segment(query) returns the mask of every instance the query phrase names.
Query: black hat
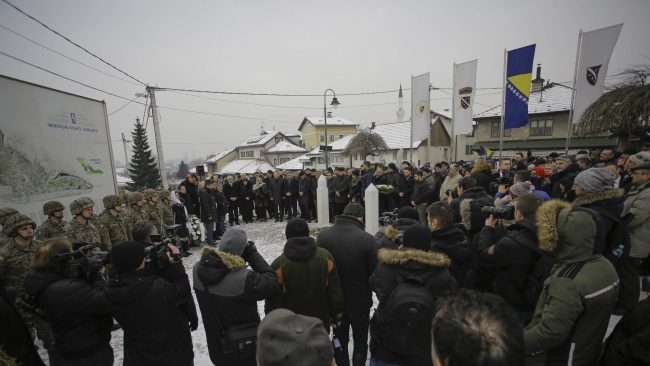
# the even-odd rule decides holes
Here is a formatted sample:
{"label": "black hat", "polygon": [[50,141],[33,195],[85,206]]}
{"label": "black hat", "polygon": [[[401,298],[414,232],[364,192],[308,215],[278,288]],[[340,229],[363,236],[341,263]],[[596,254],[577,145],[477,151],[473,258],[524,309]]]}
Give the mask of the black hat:
{"label": "black hat", "polygon": [[132,272],[136,270],[141,266],[146,254],[145,253],[144,246],[140,243],[133,241],[124,241],[113,246],[110,255],[111,266],[118,275]]}
{"label": "black hat", "polygon": [[535,166],[543,165],[547,164],[547,160],[543,158],[539,158],[535,160],[534,163]]}
{"label": "black hat", "polygon": [[577,152],[576,155],[583,154],[587,154],[588,156],[589,152],[586,150],[581,150]]}
{"label": "black hat", "polygon": [[405,218],[413,219],[415,220],[419,220],[419,215],[416,209],[414,208],[409,206],[405,206],[398,211],[397,217],[398,219]]}
{"label": "black hat", "polygon": [[352,175],[359,176],[360,172],[360,170],[356,169],[352,171]]}
{"label": "black hat", "polygon": [[556,158],[560,155],[559,154],[555,152],[553,152],[549,154],[548,157],[551,157],[555,159]]}
{"label": "black hat", "polygon": [[633,147],[630,147],[623,150],[623,154],[632,155],[636,154],[638,151],[637,149]]}
{"label": "black hat", "polygon": [[431,172],[429,168],[427,167],[425,167],[419,170],[429,173]]}
{"label": "black hat", "polygon": [[346,205],[343,212],[343,215],[349,215],[359,217],[364,217],[365,213],[364,209],[362,205],[358,203],[351,203],[347,205]]}
{"label": "black hat", "polygon": [[427,226],[420,224],[415,224],[408,227],[405,231],[403,235],[403,243],[404,247],[422,250],[425,251],[429,251],[431,244],[431,230]]}
{"label": "black hat", "polygon": [[307,223],[304,219],[296,218],[289,221],[286,226],[285,231],[286,238],[289,239],[299,237],[309,237],[309,228]]}
{"label": "black hat", "polygon": [[393,170],[396,171],[398,170],[395,164],[393,163],[389,163],[388,165],[388,169],[389,168]]}

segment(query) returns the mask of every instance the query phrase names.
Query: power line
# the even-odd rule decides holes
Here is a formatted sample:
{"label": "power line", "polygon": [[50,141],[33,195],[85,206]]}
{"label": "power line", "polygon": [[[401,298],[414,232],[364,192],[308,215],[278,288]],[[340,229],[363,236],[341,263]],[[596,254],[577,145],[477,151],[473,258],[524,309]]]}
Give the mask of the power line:
{"label": "power line", "polygon": [[113,114],[118,112],[127,106],[132,102],[139,97],[137,97],[133,99],[126,103],[125,105],[118,109],[108,114],[107,116],[109,116]]}
{"label": "power line", "polygon": [[8,1],[6,0],[1,0],[12,7],[19,12],[33,20],[52,32],[58,35],[63,38],[70,43],[81,49],[87,53],[113,68],[118,71],[132,79],[145,86],[148,85],[118,68],[89,51],[58,32],[54,30],[35,18],[28,14],[23,11]]}
{"label": "power line", "polygon": [[[321,97],[323,94],[288,94],[266,93],[233,92],[217,91],[195,90],[186,89],[170,88],[157,87],[153,90],[160,91],[170,91],[199,93],[216,94],[236,95],[259,96],[269,96],[292,97]],[[369,95],[391,93],[395,93],[400,90],[390,90],[388,91],[368,92],[360,93],[356,93],[338,94],[338,96],[352,96]],[[410,90],[410,88],[406,88],[405,90]]]}

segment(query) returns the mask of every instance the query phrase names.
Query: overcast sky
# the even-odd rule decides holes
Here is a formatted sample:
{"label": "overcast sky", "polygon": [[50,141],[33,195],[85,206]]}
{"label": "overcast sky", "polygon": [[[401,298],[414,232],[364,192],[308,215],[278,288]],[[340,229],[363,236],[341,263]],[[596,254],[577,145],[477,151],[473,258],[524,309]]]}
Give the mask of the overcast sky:
{"label": "overcast sky", "polygon": [[[241,117],[228,117],[161,109],[161,131],[165,158],[181,158],[184,151],[202,156],[232,148],[252,134],[258,134],[263,120],[265,129],[294,133],[305,116],[323,115],[323,92],[330,87],[338,94],[386,91],[410,87],[410,76],[430,72],[434,87],[452,88],[453,64],[478,59],[477,88],[502,87],[503,49],[513,49],[536,43],[535,64],[542,63],[542,77],[555,83],[572,81],[579,29],[586,31],[625,22],[610,63],[609,74],[648,61],[644,56],[650,56],[650,1],[555,0],[537,1],[388,1],[279,1],[11,1],[24,11],[141,81],[162,87],[233,92],[299,94],[317,94],[321,97],[284,97],[195,94],[203,98],[162,91],[156,93],[158,106]],[[0,28],[0,51],[100,89],[131,99],[145,87],[127,83],[87,68]],[[0,1],[0,24],[60,53],[122,79],[129,79]],[[127,101],[78,85],[0,55],[0,74],[100,100],[105,100],[109,113],[121,108]],[[396,121],[397,93],[337,97],[342,105],[333,113],[369,127],[370,122],[386,123]],[[131,133],[136,116],[142,118],[144,106],[133,103],[109,117],[115,158],[124,161],[120,133]],[[476,100],[475,113],[500,104],[500,90],[482,90]],[[431,91],[432,110],[451,108],[451,96],[441,91]],[[404,92],[406,119],[410,116],[410,92]],[[149,137],[153,146],[153,127],[149,122]]]}

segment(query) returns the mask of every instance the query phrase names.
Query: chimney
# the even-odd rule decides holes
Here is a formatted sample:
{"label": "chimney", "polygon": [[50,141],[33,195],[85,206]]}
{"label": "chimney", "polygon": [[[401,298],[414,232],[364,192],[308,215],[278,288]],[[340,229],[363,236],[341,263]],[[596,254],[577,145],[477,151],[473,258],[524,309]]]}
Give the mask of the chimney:
{"label": "chimney", "polygon": [[538,64],[537,68],[536,77],[531,83],[531,92],[535,92],[540,91],[543,89],[544,83],[545,80],[541,78],[541,64]]}
{"label": "chimney", "polygon": [[332,112],[329,112],[328,110],[327,114],[327,118],[332,118]]}
{"label": "chimney", "polygon": [[375,128],[376,126],[376,122],[371,122],[371,130]]}

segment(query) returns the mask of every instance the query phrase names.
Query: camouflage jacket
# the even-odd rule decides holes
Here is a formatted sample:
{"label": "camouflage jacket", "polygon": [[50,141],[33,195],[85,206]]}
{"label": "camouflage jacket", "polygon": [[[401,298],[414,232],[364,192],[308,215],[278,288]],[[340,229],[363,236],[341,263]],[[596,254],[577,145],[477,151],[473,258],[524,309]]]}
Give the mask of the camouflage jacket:
{"label": "camouflage jacket", "polygon": [[6,237],[5,245],[0,250],[0,256],[3,260],[0,260],[0,282],[3,282],[8,293],[15,299],[19,294],[24,292],[24,282],[30,270],[31,262],[34,253],[38,245],[36,241],[32,240],[27,247],[21,247],[17,245],[10,238]]}
{"label": "camouflage jacket", "polygon": [[169,226],[174,224],[174,214],[170,204],[168,203],[162,202],[160,205],[163,211],[163,216],[165,225]]}
{"label": "camouflage jacket", "polygon": [[0,248],[1,248],[10,240],[9,237],[6,236],[3,231],[0,231]]}
{"label": "camouflage jacket", "polygon": [[145,207],[146,219],[148,220],[157,228],[158,232],[164,235],[164,231],[161,232],[161,222],[164,226],[163,213],[161,209],[160,204],[152,205],[149,202],[145,203]]}
{"label": "camouflage jacket", "polygon": [[110,251],[113,245],[123,241],[127,240],[126,231],[126,226],[124,218],[119,212],[117,216],[113,216],[107,208],[99,216],[97,224],[97,228],[100,236],[100,249],[103,251]]}
{"label": "camouflage jacket", "polygon": [[147,216],[143,208],[140,208],[136,205],[131,205],[127,210],[124,219],[126,227],[127,235],[128,239],[132,239],[132,232],[133,226],[137,221],[147,220]]}
{"label": "camouflage jacket", "polygon": [[36,229],[35,233],[34,238],[39,241],[43,241],[50,238],[53,238],[62,236],[62,232],[67,224],[66,220],[61,220],[58,224],[49,219],[47,219]]}
{"label": "camouflage jacket", "polygon": [[62,231],[62,235],[68,238],[70,241],[81,240],[85,241],[89,243],[99,243],[101,242],[99,233],[96,227],[88,220],[87,224],[83,225],[76,220],[77,219],[72,219],[66,226]]}

